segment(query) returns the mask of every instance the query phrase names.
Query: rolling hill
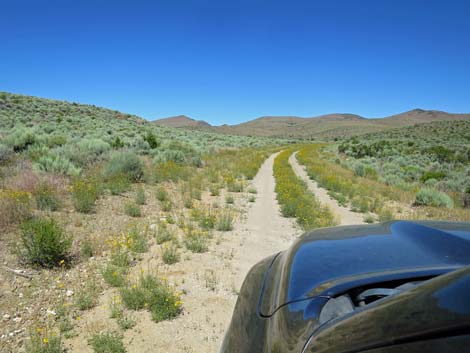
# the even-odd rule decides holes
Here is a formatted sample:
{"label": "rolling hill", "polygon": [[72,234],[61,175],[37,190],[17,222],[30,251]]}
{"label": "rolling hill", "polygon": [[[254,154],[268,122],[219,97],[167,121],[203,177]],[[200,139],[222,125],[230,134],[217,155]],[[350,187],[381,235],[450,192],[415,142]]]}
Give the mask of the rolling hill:
{"label": "rolling hill", "polygon": [[202,128],[207,127],[211,127],[210,124],[202,120],[196,120],[191,118],[184,115],[180,115],[156,120],[152,121],[157,125],[170,127],[174,128],[187,127],[197,127]]}
{"label": "rolling hill", "polygon": [[373,118],[369,119],[353,114],[331,114],[308,118],[293,116],[266,116],[236,125],[230,125],[212,126],[207,123],[199,121],[186,117],[182,118],[176,117],[158,120],[163,121],[177,122],[179,128],[199,129],[234,135],[314,139],[332,139],[383,131],[395,128],[440,121],[470,120],[470,114],[453,114],[442,111],[415,109],[410,111],[382,118]]}

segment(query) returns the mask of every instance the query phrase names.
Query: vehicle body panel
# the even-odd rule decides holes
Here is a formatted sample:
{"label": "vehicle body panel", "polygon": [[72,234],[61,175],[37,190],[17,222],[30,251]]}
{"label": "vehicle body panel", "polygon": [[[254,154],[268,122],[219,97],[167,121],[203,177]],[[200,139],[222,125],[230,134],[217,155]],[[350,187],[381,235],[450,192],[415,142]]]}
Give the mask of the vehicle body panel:
{"label": "vehicle body panel", "polygon": [[[287,250],[265,260],[250,273],[242,288],[243,297],[238,300],[234,313],[235,320],[245,331],[243,337],[248,342],[256,342],[255,349],[248,343],[241,349],[235,345],[242,338],[233,324],[227,332],[221,352],[227,353],[240,352],[275,352],[279,353],[300,352],[304,349],[307,341],[312,341],[313,333],[326,325],[319,320],[322,309],[331,299],[356,288],[364,288],[381,283],[393,283],[408,280],[427,280],[431,278],[453,272],[470,265],[470,223],[442,222],[408,222],[400,221],[373,225],[336,227],[319,229],[303,235]],[[359,312],[355,312],[350,315],[354,316]]]}

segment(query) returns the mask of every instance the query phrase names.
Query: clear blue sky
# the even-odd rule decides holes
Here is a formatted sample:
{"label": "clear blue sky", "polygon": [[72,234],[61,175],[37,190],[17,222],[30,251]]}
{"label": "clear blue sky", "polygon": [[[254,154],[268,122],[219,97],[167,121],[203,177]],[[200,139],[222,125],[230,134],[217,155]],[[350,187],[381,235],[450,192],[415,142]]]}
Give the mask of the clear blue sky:
{"label": "clear blue sky", "polygon": [[0,51],[0,90],[98,105],[136,114],[148,119],[183,114],[215,124],[242,122],[262,115],[288,115],[311,116],[335,112],[349,112],[371,117],[385,116],[418,107],[456,112],[470,112],[470,1],[466,0],[351,0],[347,1],[207,0],[124,1],[116,0],[4,0],[0,9],[0,27],[2,35]]}

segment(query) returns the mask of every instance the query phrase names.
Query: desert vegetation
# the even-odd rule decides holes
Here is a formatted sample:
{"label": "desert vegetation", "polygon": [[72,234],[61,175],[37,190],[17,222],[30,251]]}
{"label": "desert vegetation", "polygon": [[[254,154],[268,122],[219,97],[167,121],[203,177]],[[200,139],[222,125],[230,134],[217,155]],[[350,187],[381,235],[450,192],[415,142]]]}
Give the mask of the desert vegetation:
{"label": "desert vegetation", "polygon": [[335,220],[333,215],[326,205],[321,205],[312,193],[308,189],[304,182],[295,175],[288,161],[289,157],[297,148],[290,148],[281,152],[276,158],[274,164],[274,173],[276,180],[276,189],[278,200],[281,206],[281,212],[286,217],[295,217],[300,226],[306,230],[321,227],[331,226],[337,224],[337,220]]}
{"label": "desert vegetation", "polygon": [[[340,203],[364,214],[364,221],[368,223],[396,218],[432,218],[469,220],[464,196],[468,194],[468,126],[466,122],[422,125],[405,129],[407,141],[402,140],[403,132],[391,131],[343,140],[332,144],[291,144],[289,140],[223,135],[202,131],[179,130],[154,125],[135,116],[92,106],[0,93],[0,199],[1,255],[5,273],[0,288],[3,294],[0,310],[2,315],[0,351],[16,351],[21,347],[27,352],[60,352],[81,337],[88,350],[98,352],[126,352],[126,333],[136,329],[143,317],[149,317],[153,325],[179,320],[193,309],[185,304],[190,297],[185,283],[194,275],[181,270],[192,259],[199,261],[215,252],[226,237],[235,235],[246,212],[260,196],[252,181],[265,160],[279,151],[274,161],[275,191],[282,215],[294,219],[303,230],[334,225],[339,222],[295,174],[288,159],[295,152],[309,174]],[[199,278],[205,291],[216,292],[221,286],[217,269],[210,268]],[[432,134],[436,128],[446,132],[436,144],[429,138],[417,143],[419,136]],[[88,331],[89,322],[97,314],[107,326]],[[217,257],[233,257],[232,251],[217,253]]]}
{"label": "desert vegetation", "polygon": [[[337,144],[313,144],[302,148],[298,154],[299,161],[306,166],[309,176],[329,191],[330,195],[344,205],[348,205],[355,211],[376,213],[381,221],[397,218],[404,219],[426,218],[435,219],[466,220],[470,219],[470,212],[464,207],[467,193],[468,169],[464,156],[468,148],[467,138],[469,125],[464,121],[457,121],[450,124],[442,122],[427,124],[352,138]],[[455,157],[445,162],[435,153],[444,150]],[[443,130],[442,140],[433,139],[432,132]],[[459,133],[455,140],[449,137],[459,129]],[[447,147],[437,148],[432,143],[445,145]]]}
{"label": "desert vegetation", "polygon": [[221,239],[217,235],[230,231],[240,214],[239,201],[249,196],[249,185],[262,163],[275,149],[266,145],[280,145],[278,140],[223,136],[202,132],[189,132],[154,126],[136,117],[94,107],[6,94],[0,95],[0,146],[1,160],[0,221],[3,230],[1,238],[3,263],[13,268],[21,268],[25,275],[12,277],[24,290],[8,290],[0,307],[4,319],[1,325],[7,334],[0,347],[6,351],[24,347],[29,352],[61,352],[73,338],[80,334],[81,317],[98,307],[102,293],[110,293],[110,329],[97,331],[84,338],[94,352],[125,351],[122,334],[136,325],[135,311],[147,311],[155,323],[176,318],[184,311],[184,294],[159,271],[146,269],[139,265],[147,257],[157,258],[160,265],[170,267],[187,260],[190,254],[204,254]]}

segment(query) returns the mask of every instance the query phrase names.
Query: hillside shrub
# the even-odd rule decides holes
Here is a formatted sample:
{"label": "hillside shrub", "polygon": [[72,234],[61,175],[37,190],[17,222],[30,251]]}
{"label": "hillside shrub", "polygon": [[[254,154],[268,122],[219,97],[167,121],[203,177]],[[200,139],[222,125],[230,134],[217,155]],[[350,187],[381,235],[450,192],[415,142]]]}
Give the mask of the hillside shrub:
{"label": "hillside shrub", "polygon": [[13,159],[14,153],[13,148],[10,147],[3,144],[0,144],[0,165],[4,165],[6,164]]}
{"label": "hillside shrub", "polygon": [[76,211],[83,213],[92,213],[96,201],[99,195],[99,189],[97,184],[94,180],[82,179],[77,179],[72,182],[70,190],[71,192],[73,204]]}
{"label": "hillside shrub", "polygon": [[46,172],[53,173],[70,176],[77,176],[81,173],[81,169],[75,166],[71,161],[64,157],[56,153],[49,153],[49,154],[41,157],[37,160],[36,165],[39,170]]}
{"label": "hillside shrub", "polygon": [[0,190],[0,225],[2,228],[14,224],[21,223],[22,221],[31,217],[33,209],[32,196],[29,192],[13,190],[5,189],[7,190]]}
{"label": "hillside shrub", "polygon": [[81,167],[85,167],[90,164],[95,162],[101,160],[105,155],[111,148],[110,144],[100,139],[94,138],[84,138],[73,144],[66,145],[66,147],[64,150],[66,157],[70,160],[76,165]]}
{"label": "hillside shrub", "polygon": [[120,195],[129,190],[131,185],[131,183],[129,179],[126,175],[120,174],[116,174],[107,179],[106,183],[105,184],[106,186],[110,191],[112,195]]}
{"label": "hillside shrub", "polygon": [[119,175],[123,175],[127,177],[130,181],[136,182],[141,181],[144,175],[144,167],[142,162],[138,156],[135,153],[128,151],[124,152],[115,152],[111,157],[107,164],[105,165],[103,173],[105,178],[108,179],[115,177]]}
{"label": "hillside shrub", "polygon": [[427,206],[440,207],[453,208],[454,204],[452,199],[446,194],[437,190],[429,188],[421,188],[416,194],[415,204],[418,205]]}
{"label": "hillside shrub", "polygon": [[54,219],[50,218],[35,217],[24,222],[21,226],[21,242],[20,255],[24,261],[31,264],[49,268],[60,265],[68,259],[72,241],[70,237],[66,236],[63,229]]}
{"label": "hillside shrub", "polygon": [[168,162],[157,163],[154,168],[154,179],[156,182],[171,181],[186,180],[190,177],[191,171],[187,166],[181,165],[173,161],[166,161]]}
{"label": "hillside shrub", "polygon": [[51,185],[45,182],[39,184],[34,193],[34,195],[38,209],[43,210],[57,211],[61,206],[61,200],[58,194],[56,189]]}

